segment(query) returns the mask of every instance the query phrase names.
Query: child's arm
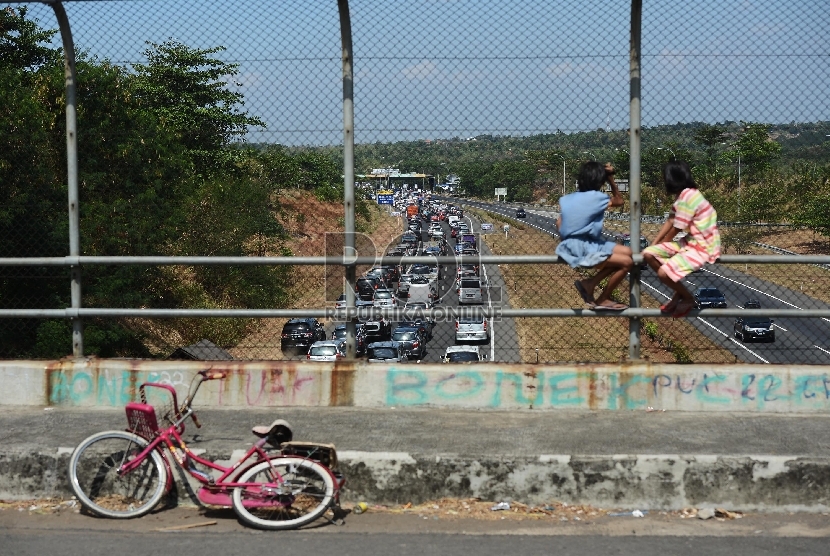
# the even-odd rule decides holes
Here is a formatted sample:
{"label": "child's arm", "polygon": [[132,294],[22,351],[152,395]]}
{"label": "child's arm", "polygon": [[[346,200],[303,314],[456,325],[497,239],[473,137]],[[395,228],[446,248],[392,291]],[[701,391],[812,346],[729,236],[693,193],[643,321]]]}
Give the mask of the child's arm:
{"label": "child's arm", "polygon": [[614,179],[615,170],[610,163],[606,163],[605,167],[606,173],[606,180],[612,188],[612,194],[608,204],[608,208],[624,206],[624,199],[621,195]]}
{"label": "child's arm", "polygon": [[684,230],[679,229],[674,226],[674,213],[670,213],[670,214],[666,221],[659,231],[657,236],[651,244],[657,244],[669,241],[675,237],[679,233]]}

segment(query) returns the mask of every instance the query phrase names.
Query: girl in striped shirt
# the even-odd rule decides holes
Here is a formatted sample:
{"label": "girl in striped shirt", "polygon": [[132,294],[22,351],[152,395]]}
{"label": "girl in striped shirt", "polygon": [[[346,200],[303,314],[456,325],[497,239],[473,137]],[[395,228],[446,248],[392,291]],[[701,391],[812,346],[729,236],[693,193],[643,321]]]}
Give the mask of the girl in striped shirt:
{"label": "girl in striped shirt", "polygon": [[[674,291],[672,298],[660,308],[663,313],[678,318],[686,316],[695,305],[693,297],[681,281],[684,277],[710,263],[715,263],[721,253],[719,231],[717,227],[717,213],[695,186],[689,165],[682,161],[672,161],[665,166],[663,171],[666,191],[676,198],[669,216],[652,244],[643,251],[643,258],[652,269],[656,271],[660,280]],[[684,237],[674,239],[678,233],[685,233]]]}

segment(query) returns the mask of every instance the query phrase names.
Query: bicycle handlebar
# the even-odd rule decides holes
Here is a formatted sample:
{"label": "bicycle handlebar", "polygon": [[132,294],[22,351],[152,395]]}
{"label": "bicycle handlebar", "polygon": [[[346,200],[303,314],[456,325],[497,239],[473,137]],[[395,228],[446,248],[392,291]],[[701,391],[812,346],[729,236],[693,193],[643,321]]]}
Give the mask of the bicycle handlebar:
{"label": "bicycle handlebar", "polygon": [[208,369],[204,370],[198,371],[198,375],[201,379],[196,385],[195,389],[192,388],[192,381],[191,384],[191,390],[188,394],[179,410],[179,414],[185,416],[182,418],[186,419],[187,417],[186,413],[188,413],[197,429],[202,427],[192,407],[192,402],[202,382],[212,380],[217,380],[226,378],[229,371]]}

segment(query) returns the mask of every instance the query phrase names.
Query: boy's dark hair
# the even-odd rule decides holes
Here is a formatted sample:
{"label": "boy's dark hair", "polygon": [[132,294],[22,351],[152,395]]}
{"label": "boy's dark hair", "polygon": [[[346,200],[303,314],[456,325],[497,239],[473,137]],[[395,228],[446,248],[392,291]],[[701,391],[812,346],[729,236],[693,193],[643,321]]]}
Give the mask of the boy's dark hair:
{"label": "boy's dark hair", "polygon": [[674,195],[681,193],[685,188],[697,188],[693,178],[691,170],[688,164],[684,161],[679,161],[675,160],[669,162],[664,166],[663,171],[666,192]]}
{"label": "boy's dark hair", "polygon": [[582,192],[600,190],[606,179],[606,171],[604,165],[596,161],[589,161],[582,164],[577,177],[578,190]]}

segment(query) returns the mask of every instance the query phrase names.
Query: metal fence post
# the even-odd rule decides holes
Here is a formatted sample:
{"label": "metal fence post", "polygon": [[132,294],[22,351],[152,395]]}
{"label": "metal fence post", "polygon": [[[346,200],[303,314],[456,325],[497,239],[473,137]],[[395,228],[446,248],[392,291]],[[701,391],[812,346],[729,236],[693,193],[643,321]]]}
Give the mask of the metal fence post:
{"label": "metal fence post", "polygon": [[[632,251],[636,254],[640,252],[641,220],[641,54],[641,34],[642,0],[632,0],[631,7],[630,70],[630,150],[629,188],[630,210],[630,234]],[[637,317],[629,318],[629,359],[640,359],[640,341],[641,319]],[[640,265],[633,265],[630,275],[630,304],[632,308],[641,306]]]}
{"label": "metal fence post", "polygon": [[[355,308],[356,265],[347,263],[346,257],[355,257],[355,198],[354,175],[354,141],[353,62],[352,35],[348,0],[338,0],[341,34],[342,56],[344,147],[344,232],[345,236],[344,255],[346,286],[346,305],[350,312]],[[356,355],[356,320],[350,316],[347,321],[346,359],[354,359]]]}
{"label": "metal fence post", "polygon": [[[68,19],[62,3],[54,2],[51,6],[57,18],[62,39],[65,65],[66,107],[67,163],[67,175],[69,222],[69,257],[80,257],[79,204],[77,147],[77,124],[76,95],[77,79],[74,50],[74,44]],[[81,309],[81,265],[71,265],[71,306],[73,310]],[[83,323],[79,317],[72,317],[72,343],[73,357],[83,357]]]}

